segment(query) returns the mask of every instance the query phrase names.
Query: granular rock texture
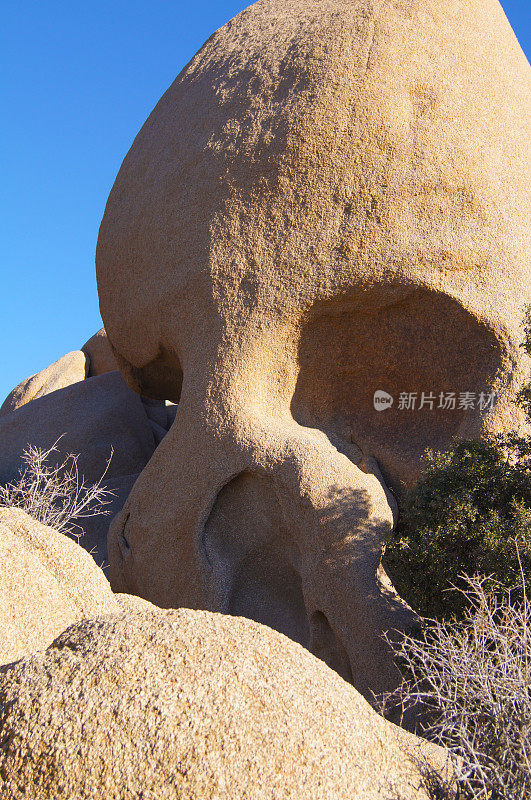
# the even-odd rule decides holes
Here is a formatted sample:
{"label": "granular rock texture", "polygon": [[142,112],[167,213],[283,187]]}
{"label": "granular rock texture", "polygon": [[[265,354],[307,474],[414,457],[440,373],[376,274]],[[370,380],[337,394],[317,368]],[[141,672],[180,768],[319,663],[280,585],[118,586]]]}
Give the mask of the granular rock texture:
{"label": "granular rock texture", "polygon": [[87,341],[81,349],[86,354],[89,363],[88,366],[87,377],[93,377],[108,372],[117,370],[118,366],[115,359],[104,328],[102,328]]}
{"label": "granular rock texture", "polygon": [[138,596],[120,593],[116,593],[114,596],[121,609],[126,612],[138,612],[153,611],[157,609],[157,607],[151,603]]}
{"label": "granular rock texture", "polygon": [[[419,741],[377,715],[353,688],[307,651],[276,632],[248,620],[189,610],[159,611],[101,617],[70,627],[46,650],[0,673],[0,794],[4,800],[92,799],[123,800],[344,800],[421,800],[427,798],[415,759],[420,756]],[[425,743],[425,755],[440,764],[445,759],[441,750]]]}
{"label": "granular rock texture", "polygon": [[3,403],[0,409],[0,416],[7,414],[35,399],[85,379],[88,370],[87,357],[82,351],[74,351],[63,356],[57,361],[38,373],[26,379],[13,389]]}
{"label": "granular rock texture", "polygon": [[0,665],[12,662],[45,648],[68,626],[84,618],[112,612],[120,613],[120,606],[111,591],[108,581],[89,555],[75,542],[52,528],[41,524],[19,509],[0,508]]}
{"label": "granular rock texture", "polygon": [[[137,476],[144,468],[156,447],[155,433],[139,396],[128,388],[118,371],[76,382],[32,400],[8,414],[0,417],[0,482],[4,484],[17,480],[24,450],[28,444],[46,450],[56,443],[56,451],[50,455],[49,465],[61,465],[69,453],[77,454],[79,473],[89,484],[97,482],[106,470],[108,459],[112,457],[105,476],[105,487],[115,493],[107,510],[114,514],[121,509]],[[107,561],[107,536],[111,515],[99,515],[78,522],[87,535],[79,541],[89,551],[94,550],[94,557],[99,565]]]}
{"label": "granular rock texture", "polygon": [[[418,477],[424,448],[443,449],[456,436],[480,437],[521,424],[515,396],[530,367],[520,344],[523,305],[531,300],[529,169],[531,71],[497,0],[260,0],[212,35],[163,96],[134,141],[110,194],[99,235],[96,261],[102,319],[118,363],[130,386],[145,396],[179,402],[173,426],[141,474],[108,536],[112,588],[138,594],[162,606],[187,606],[248,616],[283,632],[323,658],[364,693],[393,687],[397,675],[380,634],[412,620],[378,572],[382,546],[392,526],[394,504],[386,486],[399,492]],[[380,389],[395,398],[383,413],[372,400]]]}

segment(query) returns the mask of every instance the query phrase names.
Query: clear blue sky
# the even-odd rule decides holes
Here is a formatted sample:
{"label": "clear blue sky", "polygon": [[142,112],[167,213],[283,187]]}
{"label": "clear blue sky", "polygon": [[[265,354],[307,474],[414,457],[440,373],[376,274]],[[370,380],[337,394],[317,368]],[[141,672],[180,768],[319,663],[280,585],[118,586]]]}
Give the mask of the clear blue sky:
{"label": "clear blue sky", "polygon": [[[158,0],[87,0],[83,2],[6,0],[2,9],[2,124],[0,128],[2,163],[0,286],[1,290],[0,359],[0,402],[19,381],[43,368],[68,351],[79,348],[101,325],[96,289],[94,255],[98,229],[108,193],[131,142],[162,93],[210,34],[250,2],[196,0],[165,2]],[[502,0],[502,5],[529,60],[531,51],[530,0]]]}

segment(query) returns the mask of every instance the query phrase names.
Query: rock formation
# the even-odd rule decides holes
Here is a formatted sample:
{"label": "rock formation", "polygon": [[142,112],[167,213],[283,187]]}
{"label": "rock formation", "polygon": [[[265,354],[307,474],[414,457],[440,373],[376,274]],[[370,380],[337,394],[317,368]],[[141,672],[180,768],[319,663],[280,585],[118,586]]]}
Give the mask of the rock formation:
{"label": "rock formation", "polygon": [[[107,562],[107,534],[110,520],[122,507],[139,473],[173,423],[177,408],[175,404],[139,396],[126,386],[118,371],[105,331],[101,329],[78,351],[68,353],[53,364],[22,382],[8,395],[0,410],[0,418],[44,396],[54,394],[48,400],[0,422],[2,445],[0,452],[0,484],[16,480],[24,447],[28,445],[39,446],[46,449],[59,439],[55,460],[59,464],[68,452],[79,454],[80,471],[88,481],[94,482],[102,475],[112,448],[113,457],[105,486],[113,492],[106,507],[106,514],[79,520],[79,528],[83,535],[80,544],[92,554],[99,565]],[[105,375],[95,383],[89,379]],[[74,384],[75,388],[62,392]]]}
{"label": "rock formation", "polygon": [[396,593],[380,564],[383,546],[396,518],[396,496],[418,478],[424,449],[444,449],[455,436],[480,437],[526,425],[516,395],[531,368],[520,345],[522,310],[531,300],[529,217],[530,70],[497,0],[259,0],[210,37],[162,97],[133,143],[111,191],[100,230],[96,261],[103,327],[85,345],[15,387],[0,409],[0,485],[16,480],[26,446],[50,449],[56,464],[73,452],[86,483],[98,482],[113,451],[104,484],[115,492],[108,516],[84,519],[82,544],[101,565],[109,557],[111,586],[98,566],[75,542],[17,509],[0,508],[0,795],[3,800],[95,797],[155,800],[428,800],[425,769],[444,769],[445,753],[379,717],[362,696],[395,688],[399,675],[386,634],[418,620]]}
{"label": "rock formation", "polygon": [[66,627],[87,617],[114,612],[119,614],[121,607],[114,596],[107,580],[92,558],[81,547],[64,535],[47,526],[42,525],[19,509],[0,508],[0,664],[13,662],[47,647]]}
{"label": "rock formation", "polygon": [[[180,402],[174,424],[143,471],[109,533],[112,587],[138,594],[162,606],[183,605],[246,615],[286,633],[324,658],[363,692],[392,686],[396,674],[381,639],[381,632],[411,619],[377,572],[383,543],[393,523],[393,502],[385,483],[397,491],[416,478],[425,447],[443,448],[454,435],[479,436],[521,423],[513,399],[528,366],[519,347],[521,310],[531,299],[528,223],[530,174],[522,143],[530,141],[529,68],[497,0],[411,0],[389,4],[363,0],[260,0],[213,35],[166,92],[132,144],[108,201],[96,249],[101,315],[119,365],[130,386],[144,396]],[[384,414],[374,407],[373,395],[381,389],[396,399]],[[415,412],[401,403],[400,396],[416,398]],[[444,400],[454,392],[455,408]],[[482,407],[479,397],[495,400]]]}
{"label": "rock formation", "polygon": [[74,383],[84,380],[87,375],[88,365],[86,355],[80,351],[74,351],[67,354],[54,363],[35,375],[28,378],[15,387],[5,400],[0,408],[0,417],[11,412],[33,400],[61,389]]}
{"label": "rock formation", "polygon": [[34,399],[46,395],[87,378],[118,370],[118,367],[103,327],[87,341],[80,350],[71,352],[62,357],[55,362],[38,373],[26,379],[11,391],[0,408],[0,416],[9,413]]}
{"label": "rock formation", "polygon": [[87,377],[94,377],[112,371],[119,370],[106,335],[105,329],[102,328],[87,341],[81,349],[88,359],[88,364]]}
{"label": "rock formation", "polygon": [[[57,450],[52,456],[55,464],[61,464],[68,453],[79,454],[79,471],[89,484],[98,481],[105,470],[108,459],[112,456],[105,478],[105,486],[115,492],[108,510],[114,514],[122,507],[137,476],[144,468],[156,447],[155,435],[140,397],[128,388],[119,372],[114,372],[76,382],[26,403],[10,413],[0,417],[0,483],[5,484],[16,480],[21,464],[22,454],[28,443],[46,450],[57,441]],[[94,557],[100,566],[107,558],[107,532],[110,520],[109,516],[97,516],[80,522],[86,533],[79,542],[89,551],[94,550]]]}
{"label": "rock formation", "polygon": [[377,715],[355,690],[304,649],[274,631],[244,619],[188,610],[158,611],[99,617],[70,627],[47,650],[0,672],[0,793],[3,800],[104,797],[125,800],[141,797],[155,800],[245,800],[384,800],[428,800],[417,761],[423,756],[439,766],[445,761],[442,751],[416,739]]}

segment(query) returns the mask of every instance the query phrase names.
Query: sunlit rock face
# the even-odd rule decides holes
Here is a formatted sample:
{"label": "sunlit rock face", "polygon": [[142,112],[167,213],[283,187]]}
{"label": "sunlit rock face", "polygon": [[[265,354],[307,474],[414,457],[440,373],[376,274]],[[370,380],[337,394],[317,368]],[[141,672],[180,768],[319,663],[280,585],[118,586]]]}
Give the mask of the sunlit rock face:
{"label": "sunlit rock face", "polygon": [[[397,492],[416,479],[424,447],[445,447],[455,435],[480,436],[521,424],[513,399],[528,366],[520,346],[522,307],[531,299],[529,235],[530,68],[498,3],[493,0],[315,1],[262,1],[243,12],[210,38],[157,104],[126,157],[109,198],[98,240],[97,267],[102,318],[118,364],[130,386],[146,396],[179,402],[174,425],[141,474],[109,534],[112,585],[166,606],[182,605],[246,615],[288,634],[324,659],[363,692],[391,687],[397,676],[380,634],[412,619],[389,586],[377,578],[382,544],[392,525],[394,503],[387,487]],[[450,393],[494,396],[493,405],[449,408],[438,403]],[[399,407],[402,393],[437,398],[412,410]],[[382,413],[372,403],[376,391],[385,391],[395,402]]]}

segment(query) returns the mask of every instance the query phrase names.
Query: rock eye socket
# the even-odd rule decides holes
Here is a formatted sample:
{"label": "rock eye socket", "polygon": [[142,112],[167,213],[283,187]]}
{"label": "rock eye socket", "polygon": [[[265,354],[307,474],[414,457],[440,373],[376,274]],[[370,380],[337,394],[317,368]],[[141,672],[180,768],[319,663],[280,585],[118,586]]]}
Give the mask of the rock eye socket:
{"label": "rock eye socket", "polygon": [[[477,395],[491,391],[504,359],[503,346],[490,328],[446,294],[417,288],[394,301],[383,303],[380,295],[368,293],[353,299],[341,299],[314,309],[301,334],[299,346],[299,374],[291,405],[292,416],[302,425],[321,429],[335,442],[351,445],[377,458],[386,481],[397,492],[414,479],[426,448],[443,449],[455,435],[474,430],[481,422],[478,410],[440,407],[440,394],[469,392]],[[378,389],[390,395],[394,402],[383,411],[375,410],[374,394]],[[402,392],[416,396],[414,409],[400,408],[399,399]],[[432,405],[425,400],[432,394]],[[425,396],[422,409],[422,392]]]}

